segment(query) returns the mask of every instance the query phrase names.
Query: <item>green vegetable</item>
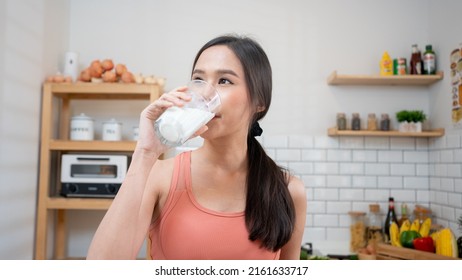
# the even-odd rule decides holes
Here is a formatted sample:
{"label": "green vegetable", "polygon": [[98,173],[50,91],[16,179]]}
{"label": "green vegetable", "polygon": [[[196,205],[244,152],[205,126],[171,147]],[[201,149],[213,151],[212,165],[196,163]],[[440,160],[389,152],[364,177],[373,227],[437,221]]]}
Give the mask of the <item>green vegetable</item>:
{"label": "green vegetable", "polygon": [[413,230],[409,230],[401,233],[400,238],[400,243],[401,243],[403,247],[412,248],[414,248],[413,242],[415,238],[420,238],[421,236],[419,233],[419,232]]}

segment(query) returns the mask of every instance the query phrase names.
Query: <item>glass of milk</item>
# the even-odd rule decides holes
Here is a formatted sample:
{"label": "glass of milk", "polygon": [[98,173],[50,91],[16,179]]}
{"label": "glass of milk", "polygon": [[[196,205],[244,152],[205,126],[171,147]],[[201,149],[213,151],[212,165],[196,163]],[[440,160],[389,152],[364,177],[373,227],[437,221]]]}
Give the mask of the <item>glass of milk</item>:
{"label": "glass of milk", "polygon": [[169,108],[158,118],[154,124],[155,130],[161,142],[166,145],[172,147],[182,146],[192,135],[213,118],[219,109],[221,104],[220,97],[216,89],[210,84],[201,80],[192,80],[187,85],[188,89],[187,92],[191,97],[191,101],[186,103],[183,107],[174,106]]}

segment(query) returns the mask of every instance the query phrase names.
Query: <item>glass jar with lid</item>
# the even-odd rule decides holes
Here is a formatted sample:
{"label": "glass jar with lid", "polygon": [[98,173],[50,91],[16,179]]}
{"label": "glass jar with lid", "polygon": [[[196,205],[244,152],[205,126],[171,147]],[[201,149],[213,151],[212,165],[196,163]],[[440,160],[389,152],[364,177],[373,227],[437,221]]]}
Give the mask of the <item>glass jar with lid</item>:
{"label": "glass jar with lid", "polygon": [[346,117],[345,113],[337,113],[337,129],[340,130],[346,130]]}
{"label": "glass jar with lid", "polygon": [[370,204],[369,207],[368,221],[367,234],[367,242],[368,246],[370,244],[375,247],[377,244],[384,241],[383,235],[382,222],[382,218],[380,212],[380,205],[378,204]]}
{"label": "glass jar with lid", "polygon": [[354,130],[360,130],[361,128],[361,122],[359,113],[353,113],[352,116],[352,120],[351,129]]}
{"label": "glass jar with lid", "polygon": [[377,130],[377,119],[375,114],[374,113],[370,113],[369,115],[368,113],[367,130],[372,131],[373,131]]}
{"label": "glass jar with lid", "polygon": [[351,211],[348,213],[350,217],[350,252],[358,252],[359,249],[366,247],[366,212]]}

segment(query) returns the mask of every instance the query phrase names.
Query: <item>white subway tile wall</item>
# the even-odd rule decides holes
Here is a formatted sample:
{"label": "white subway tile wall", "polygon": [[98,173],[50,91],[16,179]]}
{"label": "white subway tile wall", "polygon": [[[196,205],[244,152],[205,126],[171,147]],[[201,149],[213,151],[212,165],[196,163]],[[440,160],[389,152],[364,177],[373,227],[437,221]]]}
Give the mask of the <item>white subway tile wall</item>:
{"label": "white subway tile wall", "polygon": [[379,203],[383,218],[387,211],[389,196],[395,197],[397,215],[400,215],[400,205],[405,202],[412,212],[416,204],[430,207],[433,212],[434,221],[444,226],[449,226],[455,232],[459,231],[456,221],[462,214],[462,152],[461,137],[457,135],[448,135],[438,138],[364,137],[339,137],[296,135],[287,136],[261,136],[259,140],[269,155],[280,165],[288,169],[295,175],[302,179],[306,187],[308,204],[304,242],[335,240],[348,242],[350,218],[348,211],[361,211],[368,212],[369,204]]}

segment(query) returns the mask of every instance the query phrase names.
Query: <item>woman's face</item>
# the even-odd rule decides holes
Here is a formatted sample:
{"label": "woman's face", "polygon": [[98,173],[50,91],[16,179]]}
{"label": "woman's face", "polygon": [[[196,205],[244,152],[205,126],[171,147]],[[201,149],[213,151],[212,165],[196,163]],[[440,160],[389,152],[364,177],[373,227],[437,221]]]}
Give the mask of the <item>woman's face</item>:
{"label": "woman's face", "polygon": [[210,129],[201,135],[204,139],[211,139],[223,137],[238,133],[246,136],[248,131],[249,122],[251,114],[251,110],[248,91],[243,68],[240,62],[231,49],[223,45],[217,45],[209,48],[203,51],[196,63],[195,67],[193,71],[192,79],[196,79],[203,80],[215,86],[220,95],[221,101],[221,108],[214,118],[207,124]]}

